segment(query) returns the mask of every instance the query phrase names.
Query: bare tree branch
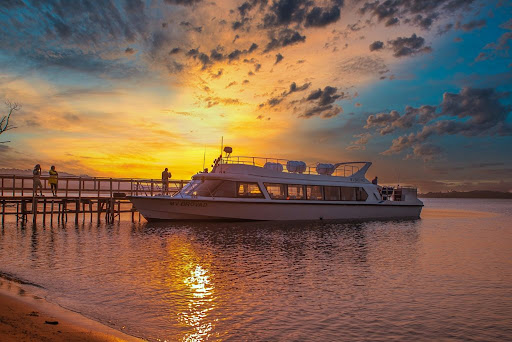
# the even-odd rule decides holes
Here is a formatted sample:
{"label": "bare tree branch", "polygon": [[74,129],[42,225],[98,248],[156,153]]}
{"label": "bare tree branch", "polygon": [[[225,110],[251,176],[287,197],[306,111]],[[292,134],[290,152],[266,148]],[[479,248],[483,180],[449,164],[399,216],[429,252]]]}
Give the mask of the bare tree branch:
{"label": "bare tree branch", "polygon": [[[7,101],[4,102],[8,109],[8,114],[2,117],[0,121],[0,134],[1,134],[8,130],[17,128],[13,126],[9,126],[9,121],[11,116],[13,112],[18,111],[22,108],[21,104],[7,100]],[[0,142],[1,143],[6,143],[9,141],[3,141],[5,142]]]}

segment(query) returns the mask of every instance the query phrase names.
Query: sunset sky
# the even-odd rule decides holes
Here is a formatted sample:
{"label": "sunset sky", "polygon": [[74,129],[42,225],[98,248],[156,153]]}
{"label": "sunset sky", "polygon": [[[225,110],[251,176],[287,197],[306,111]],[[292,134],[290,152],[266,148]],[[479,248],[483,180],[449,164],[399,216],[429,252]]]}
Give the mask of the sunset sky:
{"label": "sunset sky", "polygon": [[29,169],[39,162],[45,171],[53,164],[61,171],[98,176],[158,178],[164,167],[169,167],[176,179],[188,179],[202,167],[205,148],[207,165],[219,154],[221,138],[239,155],[277,157],[308,162],[373,161],[368,178],[378,175],[381,183],[417,184],[422,192],[484,189],[512,191],[512,95],[512,1],[432,0],[395,0],[381,1],[349,0],[267,0],[226,1],[214,0],[1,0],[0,5],[0,98],[21,103],[22,109],[14,113],[10,123],[17,128],[0,135],[0,155],[0,168]]}

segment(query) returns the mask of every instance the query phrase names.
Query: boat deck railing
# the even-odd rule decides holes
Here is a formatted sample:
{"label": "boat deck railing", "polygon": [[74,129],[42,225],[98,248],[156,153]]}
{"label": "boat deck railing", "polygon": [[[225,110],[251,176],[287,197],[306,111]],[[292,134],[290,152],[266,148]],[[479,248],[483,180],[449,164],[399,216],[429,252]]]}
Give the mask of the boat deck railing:
{"label": "boat deck railing", "polygon": [[[290,160],[285,159],[273,158],[260,157],[242,156],[230,156],[228,157],[224,157],[219,160],[218,164],[234,164],[251,165],[260,167],[264,167],[268,163],[272,163],[281,164],[283,168],[283,172],[295,174],[299,172],[292,172],[287,169],[287,164]],[[345,177],[349,177],[355,173],[360,170],[360,162],[355,162],[351,163],[344,163],[336,168],[334,172],[331,176]],[[305,171],[299,174],[304,174],[319,175],[316,169],[317,164],[312,165],[307,165]]]}

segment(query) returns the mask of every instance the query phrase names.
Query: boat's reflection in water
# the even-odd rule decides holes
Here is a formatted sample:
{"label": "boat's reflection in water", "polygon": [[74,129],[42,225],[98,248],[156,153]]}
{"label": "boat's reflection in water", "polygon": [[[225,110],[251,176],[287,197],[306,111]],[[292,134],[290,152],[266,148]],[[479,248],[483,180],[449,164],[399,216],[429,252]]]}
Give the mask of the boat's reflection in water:
{"label": "boat's reflection in water", "polygon": [[[373,235],[373,229],[368,229],[367,223],[338,223],[304,222],[298,223],[276,222],[186,223],[152,222],[140,226],[136,234],[146,235],[146,240],[159,236],[167,255],[167,260],[154,260],[156,277],[161,277],[168,292],[164,295],[168,313],[168,323],[177,334],[171,339],[185,341],[202,341],[230,336],[230,330],[223,321],[227,318],[233,322],[232,330],[247,329],[241,323],[265,306],[272,307],[272,302],[278,303],[285,293],[307,297],[316,296],[315,291],[320,289],[326,293],[338,292],[340,297],[361,295],[362,291],[352,292],[353,286],[366,286],[372,278],[372,266],[368,262],[368,257],[376,252],[382,257],[389,253],[384,246],[380,247],[378,239],[368,242],[368,234]],[[393,251],[414,262],[414,251],[417,240],[416,221],[400,221],[401,230],[378,235],[400,241],[401,248]],[[287,324],[291,313],[276,307],[275,318]],[[330,286],[330,281],[342,286],[335,290]],[[278,272],[273,271],[277,264],[282,266]],[[379,222],[372,222],[368,226],[373,227]],[[324,300],[318,297],[319,304]],[[269,311],[265,316],[273,314]]]}

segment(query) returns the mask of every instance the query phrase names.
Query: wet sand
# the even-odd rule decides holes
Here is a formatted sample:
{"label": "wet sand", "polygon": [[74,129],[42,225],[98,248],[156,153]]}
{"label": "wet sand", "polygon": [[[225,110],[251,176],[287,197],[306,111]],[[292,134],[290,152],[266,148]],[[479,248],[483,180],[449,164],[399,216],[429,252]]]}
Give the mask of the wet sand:
{"label": "wet sand", "polygon": [[78,341],[102,342],[125,341],[143,341],[125,334],[82,316],[75,312],[67,310],[57,305],[48,302],[42,298],[28,292],[26,286],[4,279],[0,279],[0,341]]}

